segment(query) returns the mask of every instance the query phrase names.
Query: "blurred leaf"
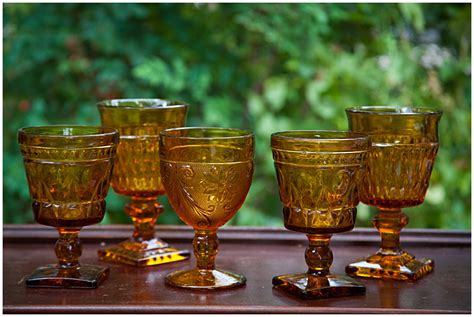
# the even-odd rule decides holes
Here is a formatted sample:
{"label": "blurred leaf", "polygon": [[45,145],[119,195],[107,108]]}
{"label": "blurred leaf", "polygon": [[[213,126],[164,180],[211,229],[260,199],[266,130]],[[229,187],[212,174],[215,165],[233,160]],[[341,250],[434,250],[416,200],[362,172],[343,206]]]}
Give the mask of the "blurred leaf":
{"label": "blurred leaf", "polygon": [[252,116],[257,117],[263,114],[265,110],[265,106],[263,101],[261,97],[255,93],[251,93],[249,97],[249,102],[248,100],[249,107],[249,111]]}
{"label": "blurred leaf", "polygon": [[140,65],[134,68],[133,73],[134,76],[147,82],[152,85],[161,86],[169,86],[172,80],[170,71],[168,65],[161,59],[157,57],[153,58],[145,61]]}
{"label": "blurred leaf", "polygon": [[407,20],[413,24],[415,28],[418,32],[422,31],[424,27],[424,19],[422,9],[420,5],[421,4],[409,3],[400,3],[399,5],[403,16]]}
{"label": "blurred leaf", "polygon": [[271,107],[273,111],[277,111],[281,109],[284,105],[286,99],[288,87],[288,83],[285,77],[275,77],[274,78],[270,78],[265,81],[264,86],[264,95],[265,99]]}
{"label": "blurred leaf", "polygon": [[241,107],[234,100],[227,97],[210,97],[207,101],[203,106],[204,114],[204,121],[211,126],[228,127],[241,126],[241,118],[240,113]]}
{"label": "blurred leaf", "polygon": [[[351,106],[395,104],[424,105],[441,109],[444,113],[439,126],[440,146],[425,203],[405,210],[410,218],[409,227],[470,229],[471,209],[471,3],[449,3],[315,3],[247,4],[93,3],[6,3],[3,12],[3,71],[4,95],[3,104],[4,188],[3,216],[6,223],[33,222],[30,199],[21,155],[16,139],[17,129],[25,126],[68,123],[96,125],[100,122],[96,105],[99,100],[115,98],[165,98],[182,100],[190,105],[187,120],[187,126],[210,126],[243,127],[255,131],[255,173],[251,189],[244,205],[230,223],[237,225],[282,225],[282,215],[270,144],[270,133],[292,129],[348,129],[344,108]],[[104,223],[131,223],[123,210],[128,198],[115,194],[111,188],[107,200],[107,216]],[[356,225],[372,227],[371,219],[376,209],[360,204]],[[165,197],[159,197],[167,209],[157,223],[182,223],[170,207]]]}

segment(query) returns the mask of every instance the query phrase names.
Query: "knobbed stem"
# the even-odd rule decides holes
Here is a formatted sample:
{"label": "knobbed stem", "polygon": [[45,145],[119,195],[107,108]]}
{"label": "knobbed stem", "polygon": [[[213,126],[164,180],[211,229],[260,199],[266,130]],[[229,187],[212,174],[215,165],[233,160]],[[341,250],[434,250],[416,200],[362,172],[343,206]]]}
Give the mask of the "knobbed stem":
{"label": "knobbed stem", "polygon": [[82,253],[82,245],[78,237],[79,232],[81,228],[58,228],[59,238],[56,243],[55,248],[55,252],[58,259],[58,269],[72,269],[80,267],[79,260]]}
{"label": "knobbed stem", "polygon": [[408,223],[408,217],[399,209],[387,209],[379,208],[380,213],[373,218],[373,223],[379,232],[381,237],[381,246],[377,254],[384,255],[399,255],[403,252],[400,247],[400,232]]}
{"label": "knobbed stem", "polygon": [[309,245],[306,249],[305,255],[305,259],[308,266],[308,275],[316,277],[320,277],[325,276],[329,274],[329,269],[333,261],[333,255],[331,250],[329,247],[329,242],[332,235],[322,235],[308,234]]}
{"label": "knobbed stem", "polygon": [[145,198],[139,197],[132,197],[132,201],[124,207],[127,213],[133,220],[135,229],[133,235],[133,239],[137,242],[141,242],[154,239],[155,235],[155,230],[154,226],[159,215],[163,212],[163,208],[161,204],[156,200],[156,197],[149,197]]}
{"label": "knobbed stem", "polygon": [[215,269],[215,259],[218,252],[218,245],[217,230],[195,230],[195,235],[193,241],[193,247],[198,269],[201,270],[211,270]]}

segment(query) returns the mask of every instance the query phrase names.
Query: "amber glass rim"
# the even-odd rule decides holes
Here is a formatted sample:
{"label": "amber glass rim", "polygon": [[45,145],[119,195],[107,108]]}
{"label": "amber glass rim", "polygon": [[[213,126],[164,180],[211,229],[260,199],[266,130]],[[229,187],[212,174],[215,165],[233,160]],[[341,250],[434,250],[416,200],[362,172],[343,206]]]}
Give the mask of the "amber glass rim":
{"label": "amber glass rim", "polygon": [[[56,140],[69,140],[73,142],[78,141],[87,141],[93,144],[96,140],[103,144],[113,144],[119,142],[119,133],[116,129],[107,127],[97,126],[71,125],[49,125],[47,126],[41,126],[23,127],[18,130],[18,140],[20,144],[29,144],[32,139],[40,138],[44,140],[50,140],[54,142]],[[98,132],[92,133],[88,132],[83,134],[64,134],[66,129],[73,129],[68,132],[76,132],[72,130],[94,130]],[[63,134],[55,133],[50,132],[55,129],[63,130]]]}
{"label": "amber glass rim", "polygon": [[285,151],[300,152],[299,148],[304,146],[305,150],[301,149],[301,152],[312,152],[312,148],[318,152],[326,150],[339,152],[361,150],[365,151],[369,149],[370,145],[370,137],[368,134],[350,131],[328,130],[290,130],[273,133],[271,136],[271,149],[279,151]]}
{"label": "amber glass rim", "polygon": [[[160,136],[166,138],[180,139],[187,140],[221,140],[242,139],[254,137],[254,133],[250,130],[235,128],[207,127],[181,127],[179,128],[172,128],[164,130],[160,132]],[[240,133],[236,135],[230,135],[208,136],[186,136],[178,134],[181,131],[213,131],[226,132]]]}
{"label": "amber glass rim", "polygon": [[[270,138],[274,139],[279,138],[283,140],[295,140],[308,142],[315,143],[324,143],[344,141],[353,141],[357,140],[364,141],[369,139],[369,135],[364,133],[355,132],[349,131],[325,130],[287,130],[273,133]],[[307,137],[303,135],[313,135],[313,137]],[[336,136],[341,134],[341,137]]]}
{"label": "amber glass rim", "polygon": [[[421,107],[399,106],[359,106],[347,108],[344,110],[348,113],[357,113],[375,115],[407,115],[416,116],[423,115],[421,116],[430,115],[441,115],[442,111],[438,109],[426,107]],[[404,112],[403,109],[406,109],[410,111]]]}
{"label": "amber glass rim", "polygon": [[[128,99],[114,99],[104,100],[96,104],[100,108],[126,109],[142,110],[159,109],[187,108],[189,106],[187,104],[180,101],[163,99],[155,98],[132,98]],[[136,104],[135,106],[131,105],[134,101]],[[125,104],[130,104],[126,106]]]}

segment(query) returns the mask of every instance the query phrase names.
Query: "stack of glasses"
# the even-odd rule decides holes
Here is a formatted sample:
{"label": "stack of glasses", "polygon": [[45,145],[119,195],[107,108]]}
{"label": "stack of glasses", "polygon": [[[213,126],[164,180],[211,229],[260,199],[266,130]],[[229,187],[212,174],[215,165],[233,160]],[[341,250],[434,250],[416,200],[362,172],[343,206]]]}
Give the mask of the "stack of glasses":
{"label": "stack of glasses", "polygon": [[[19,129],[18,136],[33,204],[35,219],[38,223],[58,228],[59,236],[55,250],[59,263],[38,268],[25,280],[28,287],[95,288],[108,277],[109,268],[79,264],[81,245],[78,235],[83,226],[99,223],[105,215],[105,199],[110,183],[115,192],[131,197],[131,202],[124,208],[136,227],[132,237],[116,246],[97,251],[101,260],[139,266],[151,266],[189,259],[190,251],[173,248],[155,236],[154,224],[164,208],[156,200],[159,195],[168,195],[169,202],[181,220],[194,229],[193,251],[196,261],[196,269],[175,271],[165,277],[166,284],[176,287],[191,289],[224,289],[246,285],[245,275],[215,268],[215,261],[218,249],[217,229],[231,219],[242,205],[250,188],[254,167],[254,134],[249,130],[184,126],[188,106],[182,103],[157,99],[122,99],[105,101],[98,104],[103,127],[73,126],[48,126]],[[378,208],[380,212],[372,221],[382,237],[381,248],[374,254],[346,265],[346,273],[351,276],[402,280],[417,280],[433,270],[434,262],[430,259],[420,259],[400,249],[400,231],[408,222],[408,218],[400,209],[423,204],[438,147],[437,127],[442,113],[433,109],[402,107],[356,107],[347,109],[350,131],[284,131],[271,134],[271,145],[286,229],[306,234],[309,242],[305,255],[308,272],[279,275],[273,278],[274,287],[306,299],[365,294],[365,285],[345,275],[330,273],[333,256],[329,243],[332,234],[350,231],[354,226],[359,201]]]}

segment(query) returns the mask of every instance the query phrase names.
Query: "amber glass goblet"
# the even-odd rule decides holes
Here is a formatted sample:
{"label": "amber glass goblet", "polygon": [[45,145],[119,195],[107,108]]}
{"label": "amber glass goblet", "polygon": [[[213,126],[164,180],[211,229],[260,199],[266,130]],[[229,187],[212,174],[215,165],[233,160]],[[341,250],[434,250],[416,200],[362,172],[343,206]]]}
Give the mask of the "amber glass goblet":
{"label": "amber glass goblet", "polygon": [[368,136],[364,134],[334,131],[286,131],[272,134],[271,141],[273,156],[279,188],[280,198],[283,205],[284,225],[289,230],[305,233],[309,241],[305,256],[308,272],[277,276],[273,277],[273,286],[305,299],[322,298],[361,294],[365,293],[365,286],[346,276],[333,274],[329,270],[333,260],[333,255],[329,245],[331,234],[353,230],[356,214],[356,207],[359,202],[357,187],[365,171],[365,160],[370,144]]}
{"label": "amber glass goblet", "polygon": [[108,275],[109,269],[105,267],[79,264],[79,258],[82,252],[82,248],[78,235],[81,227],[98,223],[102,220],[106,209],[105,198],[108,192],[119,136],[118,132],[114,129],[98,127],[74,126],[44,126],[23,128],[18,131],[18,140],[24,160],[24,164],[30,192],[33,202],[32,206],[36,222],[57,228],[59,236],[55,249],[58,263],[37,268],[26,280],[26,285],[30,287],[75,288],[96,288]]}
{"label": "amber glass goblet", "polygon": [[132,218],[135,229],[131,238],[115,246],[99,250],[98,253],[101,260],[123,263],[138,266],[150,266],[189,259],[190,251],[172,248],[165,242],[155,236],[155,223],[158,217],[164,210],[163,206],[157,201],[157,196],[166,194],[161,180],[159,152],[159,133],[164,129],[184,126],[188,106],[178,102],[157,99],[119,99],[104,101],[98,104],[103,126],[116,128],[120,134],[120,143],[117,150],[117,160],[112,179],[112,187],[116,193],[131,197],[131,202],[125,206],[126,213]]}
{"label": "amber glass goblet", "polygon": [[437,128],[442,112],[430,109],[403,107],[358,107],[346,109],[349,121],[349,126],[352,131],[366,133],[370,135],[372,143],[371,150],[367,160],[367,175],[360,186],[360,198],[363,203],[379,208],[379,214],[373,218],[373,223],[381,235],[381,247],[375,254],[357,260],[346,267],[346,273],[355,276],[404,280],[416,280],[424,276],[433,270],[434,262],[430,259],[418,258],[402,250],[400,246],[400,231],[408,224],[408,218],[400,209],[420,205],[424,200],[438,147]]}
{"label": "amber glass goblet", "polygon": [[254,138],[253,133],[245,130],[216,128],[183,128],[165,130],[160,135],[160,155],[163,180],[171,204],[181,220],[194,228],[195,234],[193,245],[197,265],[196,269],[176,271],[166,276],[165,280],[167,284],[178,287],[196,289],[224,289],[244,285],[247,279],[242,275],[215,268],[215,260],[218,250],[217,229],[231,219],[240,208],[243,203],[250,188],[253,172]]}

